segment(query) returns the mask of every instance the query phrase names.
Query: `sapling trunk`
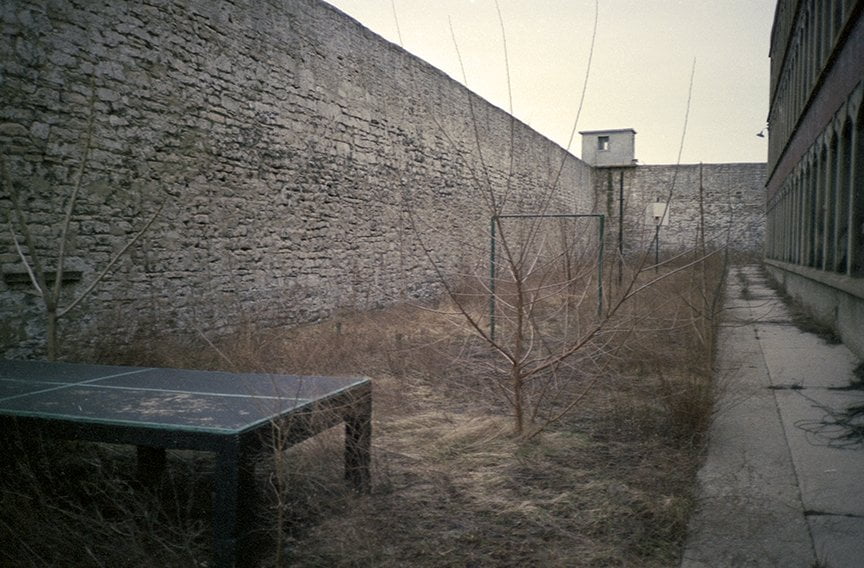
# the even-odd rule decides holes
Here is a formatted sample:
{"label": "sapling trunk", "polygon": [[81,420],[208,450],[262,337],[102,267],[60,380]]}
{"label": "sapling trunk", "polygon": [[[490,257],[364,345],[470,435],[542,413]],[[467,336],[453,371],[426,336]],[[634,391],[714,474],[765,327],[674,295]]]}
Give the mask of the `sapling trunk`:
{"label": "sapling trunk", "polygon": [[56,306],[50,307],[46,307],[46,343],[47,359],[54,362],[57,358],[57,313]]}
{"label": "sapling trunk", "polygon": [[[84,139],[84,149],[76,174],[74,185],[66,202],[58,240],[52,255],[56,264],[52,283],[48,281],[41,257],[14,188],[4,156],[0,153],[0,180],[11,203],[11,210],[7,212],[6,221],[19,258],[27,271],[34,291],[40,298],[44,307],[46,322],[46,357],[52,361],[58,359],[60,346],[58,335],[59,320],[82,301],[111,271],[116,263],[150,227],[160,213],[163,205],[162,203],[145,224],[111,259],[83,290],[66,305],[60,306],[62,284],[73,217],[88,166],[93,137],[94,118],[93,101],[91,96],[90,113]],[[23,237],[27,252],[22,249],[18,234]]]}

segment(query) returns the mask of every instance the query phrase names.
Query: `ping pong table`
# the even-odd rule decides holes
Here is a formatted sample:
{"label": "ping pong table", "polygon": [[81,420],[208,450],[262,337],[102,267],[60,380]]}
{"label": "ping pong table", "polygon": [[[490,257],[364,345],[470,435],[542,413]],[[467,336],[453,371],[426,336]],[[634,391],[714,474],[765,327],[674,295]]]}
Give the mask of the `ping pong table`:
{"label": "ping pong table", "polygon": [[213,508],[214,559],[217,567],[250,566],[257,561],[253,539],[255,510],[254,458],[258,452],[277,443],[285,447],[345,422],[345,477],[359,492],[369,492],[372,400],[370,379],[362,377],[345,378],[232,373],[174,369],[79,364],[52,362],[0,360],[0,428],[17,428],[21,433],[36,432],[52,437],[138,446],[138,475],[150,479],[164,469],[166,449],[185,449],[215,453]]}

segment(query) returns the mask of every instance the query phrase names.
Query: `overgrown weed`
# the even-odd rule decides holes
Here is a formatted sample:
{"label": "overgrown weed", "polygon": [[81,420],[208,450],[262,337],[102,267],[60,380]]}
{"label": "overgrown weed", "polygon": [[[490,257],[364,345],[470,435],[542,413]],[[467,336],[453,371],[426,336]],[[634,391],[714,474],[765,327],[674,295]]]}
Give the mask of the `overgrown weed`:
{"label": "overgrown weed", "polygon": [[113,446],[41,439],[20,440],[11,432],[4,432],[2,448],[8,460],[0,475],[0,505],[4,513],[0,526],[0,564],[7,566],[160,566],[200,566],[200,559],[207,557],[210,544],[210,487],[207,463],[195,456],[172,453],[169,472],[157,486],[145,491],[136,481],[134,451]]}
{"label": "overgrown weed", "polygon": [[[713,336],[695,333],[702,290],[694,291],[692,275],[685,273],[665,281],[621,314],[591,347],[557,369],[546,390],[551,415],[574,393],[583,397],[578,407],[529,441],[511,435],[509,407],[489,379],[494,359],[444,301],[433,309],[408,306],[340,316],[319,324],[261,333],[253,327],[223,338],[192,338],[179,345],[152,343],[137,352],[116,353],[110,362],[275,373],[369,375],[374,381],[373,489],[371,496],[356,496],[343,484],[343,436],[338,428],[283,451],[274,447],[258,464],[257,473],[264,499],[261,525],[272,543],[263,565],[342,566],[585,566],[608,565],[668,566],[676,563],[685,534],[703,434],[712,416],[711,380]],[[15,527],[3,526],[4,555],[35,564],[58,563],[71,566],[132,565],[145,555],[166,566],[201,565],[209,556],[209,491],[212,469],[206,456],[171,453],[166,504],[130,487],[134,466],[131,452],[94,445],[80,457],[80,446],[52,448],[54,467],[78,467],[80,481],[66,486],[57,502],[33,496],[42,484],[19,471],[4,476],[4,510],[17,510]],[[85,501],[97,488],[104,496],[88,506]],[[34,454],[31,473],[46,466]],[[25,534],[48,536],[26,540]]]}
{"label": "overgrown weed", "polygon": [[792,323],[801,331],[807,333],[811,333],[821,338],[826,344],[835,345],[842,343],[842,340],[833,327],[821,322],[811,313],[794,297],[787,292],[783,287],[771,274],[766,272],[766,283],[775,291],[789,311]]}

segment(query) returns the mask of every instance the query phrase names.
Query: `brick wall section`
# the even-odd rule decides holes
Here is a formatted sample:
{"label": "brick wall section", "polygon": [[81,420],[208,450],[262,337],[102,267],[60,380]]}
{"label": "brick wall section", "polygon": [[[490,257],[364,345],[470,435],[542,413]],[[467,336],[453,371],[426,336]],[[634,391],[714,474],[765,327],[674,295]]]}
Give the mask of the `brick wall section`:
{"label": "brick wall section", "polygon": [[[28,217],[39,249],[50,267],[65,198],[71,190],[83,152],[88,119],[93,108],[92,148],[76,213],[67,267],[81,271],[87,283],[163,202],[160,218],[100,287],[63,322],[64,351],[75,359],[135,336],[227,331],[246,321],[268,326],[315,320],[347,307],[371,307],[436,293],[437,278],[422,249],[430,249],[448,273],[473,267],[484,260],[488,214],[485,187],[509,196],[505,212],[537,211],[537,197],[549,189],[562,161],[565,167],[551,198],[550,212],[590,211],[593,206],[592,170],[542,136],[475,96],[437,70],[374,35],[343,14],[316,0],[153,0],[100,2],[16,0],[0,6],[3,39],[0,43],[0,139],[9,176]],[[39,306],[25,284],[0,283],[0,357],[40,356],[44,331]],[[7,229],[0,232],[0,267],[5,274],[23,271]],[[66,295],[82,290],[82,283],[64,286]],[[6,190],[0,197],[5,217],[10,205]],[[515,162],[510,176],[511,124]]]}
{"label": "brick wall section", "polygon": [[764,235],[765,181],[765,163],[733,163],[725,164],[648,165],[628,168],[603,168],[595,172],[595,190],[598,203],[609,219],[611,237],[617,247],[619,209],[620,177],[623,172],[625,209],[624,237],[625,253],[643,250],[653,242],[655,229],[650,219],[646,219],[646,208],[657,199],[665,203],[670,196],[668,225],[660,228],[660,248],[668,253],[693,247],[697,243],[700,221],[700,169],[702,192],[702,215],[705,223],[705,238],[708,245],[723,246],[728,242],[731,248],[737,251],[761,255]]}

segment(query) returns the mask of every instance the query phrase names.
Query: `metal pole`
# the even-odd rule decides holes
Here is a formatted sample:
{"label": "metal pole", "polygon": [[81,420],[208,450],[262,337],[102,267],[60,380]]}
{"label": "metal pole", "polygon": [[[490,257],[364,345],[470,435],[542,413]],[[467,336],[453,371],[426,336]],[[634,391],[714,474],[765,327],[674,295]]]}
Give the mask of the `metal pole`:
{"label": "metal pole", "polygon": [[703,165],[700,161],[699,178],[699,200],[700,218],[699,241],[699,248],[698,255],[705,256],[705,235],[704,230],[705,226],[704,219],[704,198],[703,175]]}
{"label": "metal pole", "polygon": [[624,207],[624,190],[623,169],[620,173],[619,184],[619,201],[618,246],[618,285],[621,286],[623,275],[623,229]]}
{"label": "metal pole", "polygon": [[605,217],[601,215],[599,218],[599,240],[598,263],[598,318],[602,316],[603,304],[603,261],[605,242]]}
{"label": "metal pole", "polygon": [[490,223],[490,308],[490,340],[495,341],[495,326],[496,304],[496,226],[497,216],[492,216]]}

